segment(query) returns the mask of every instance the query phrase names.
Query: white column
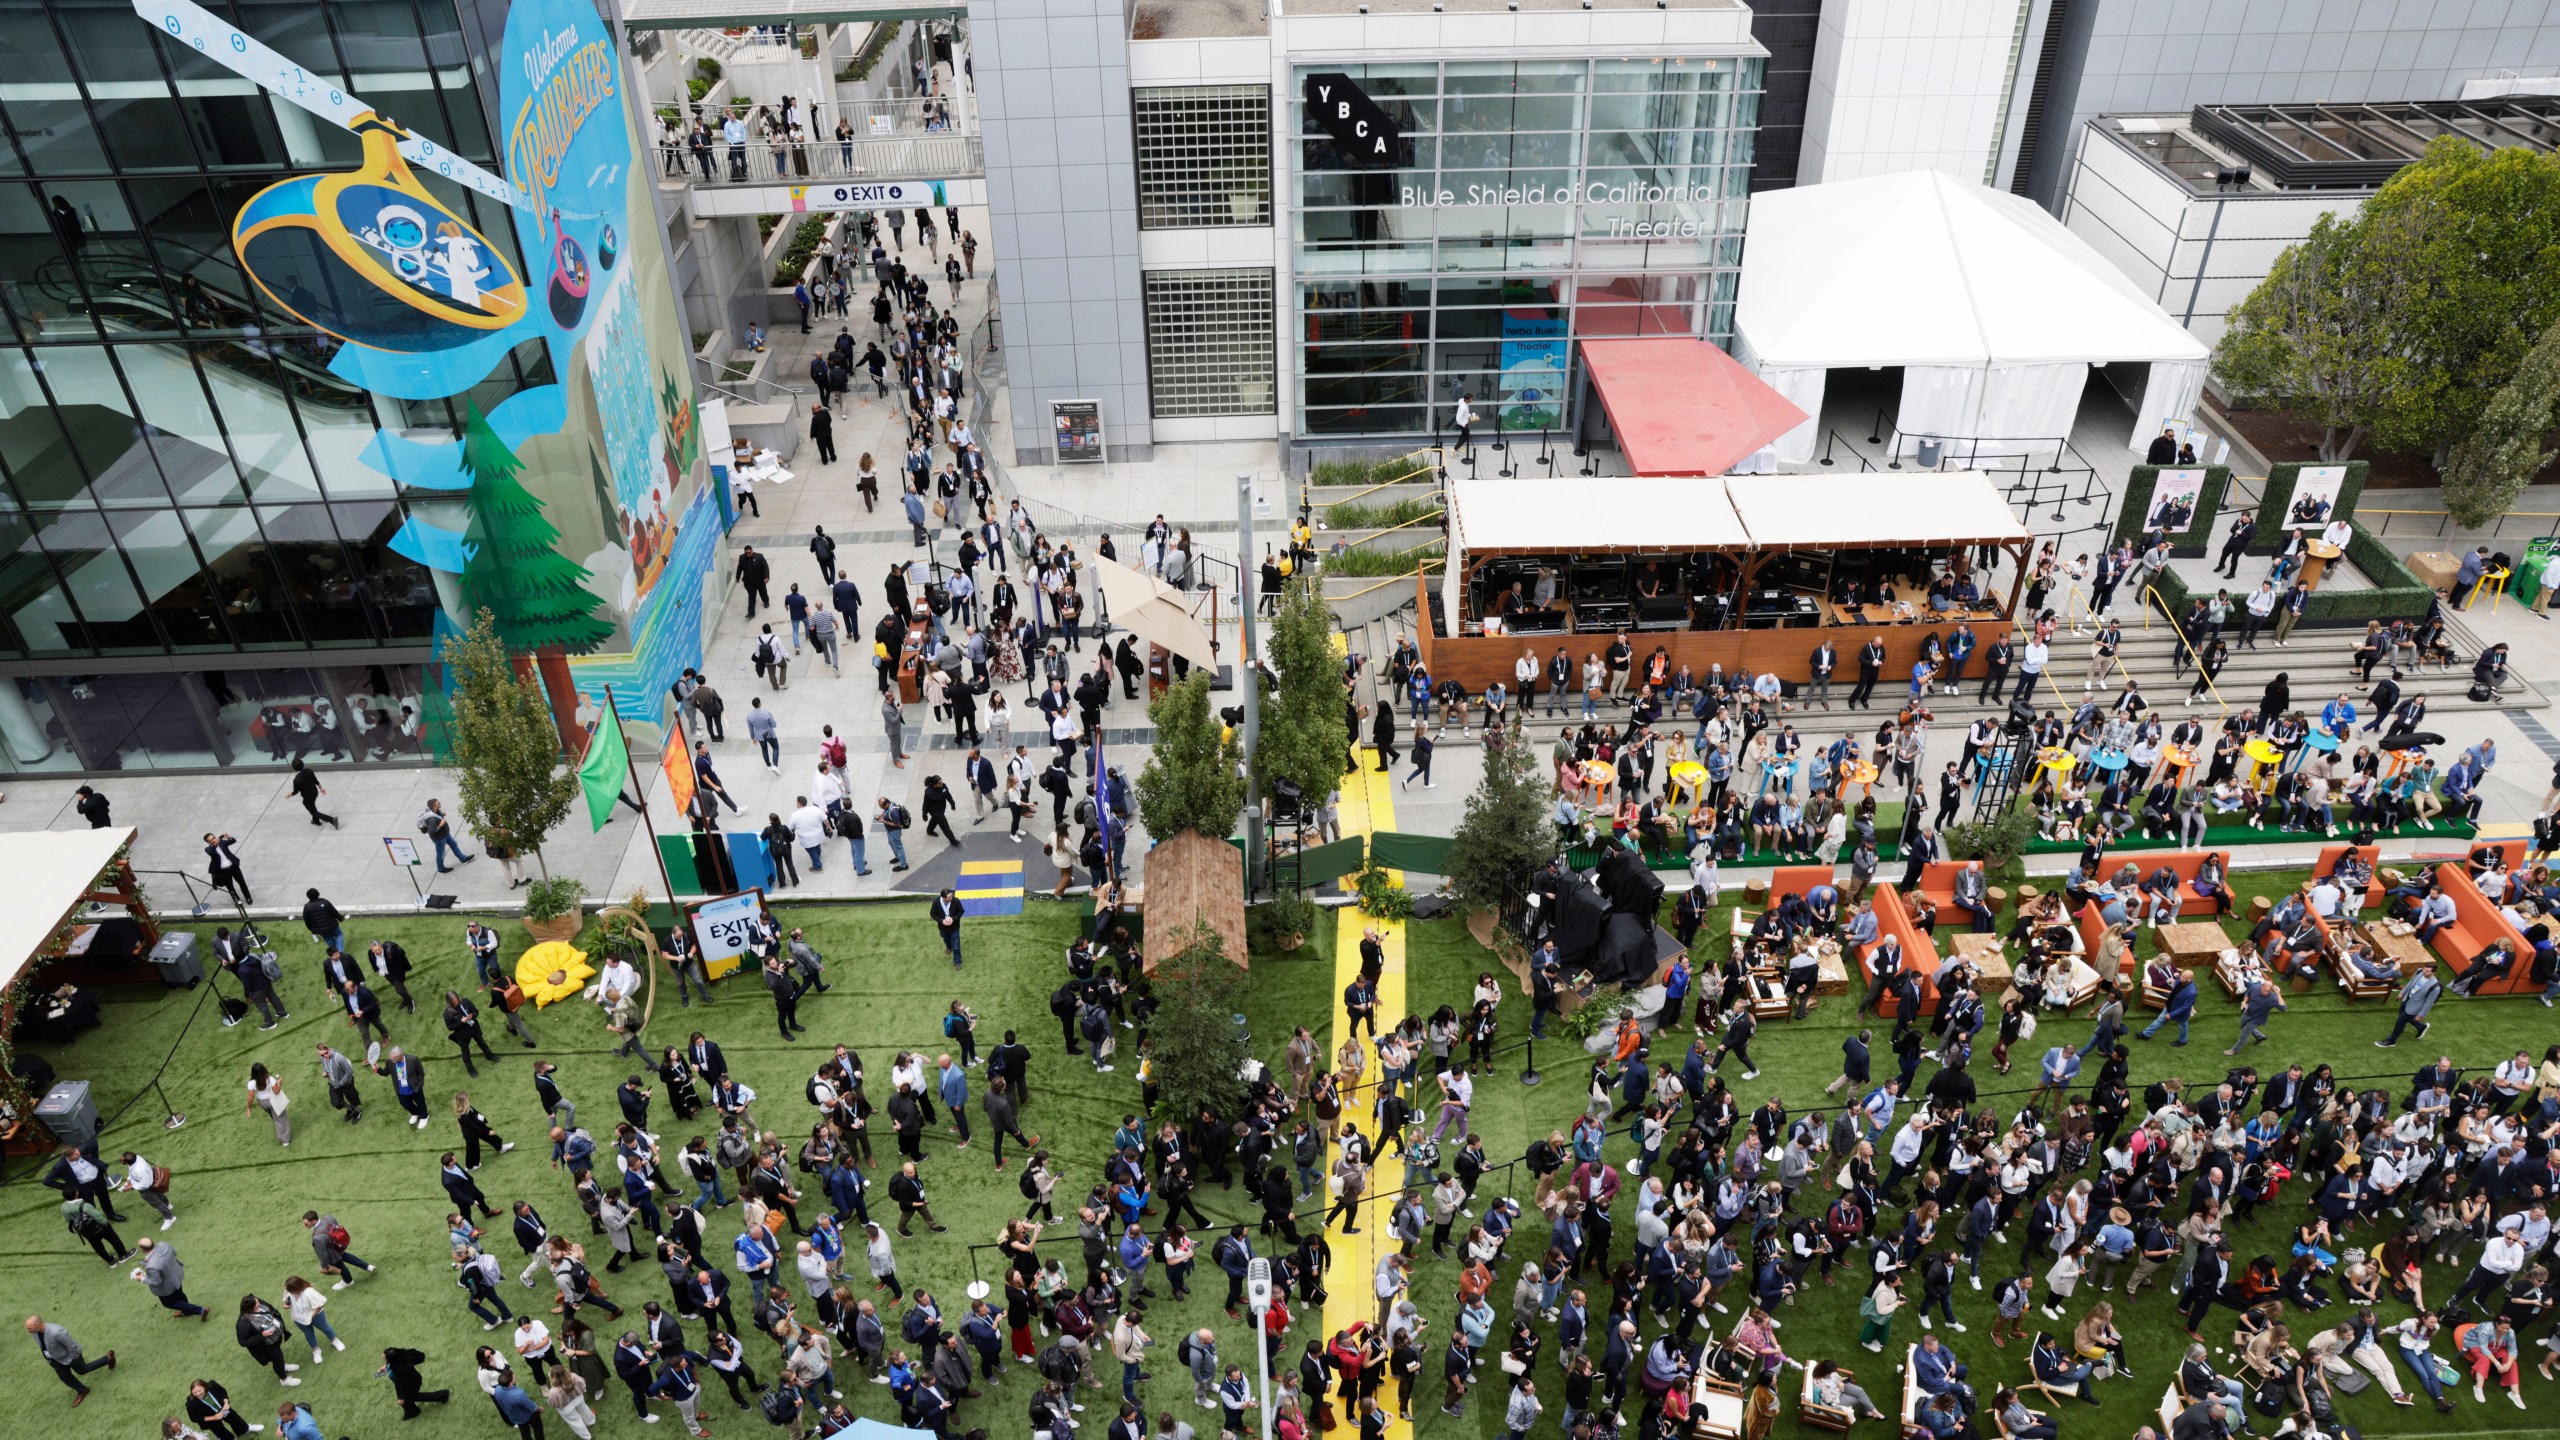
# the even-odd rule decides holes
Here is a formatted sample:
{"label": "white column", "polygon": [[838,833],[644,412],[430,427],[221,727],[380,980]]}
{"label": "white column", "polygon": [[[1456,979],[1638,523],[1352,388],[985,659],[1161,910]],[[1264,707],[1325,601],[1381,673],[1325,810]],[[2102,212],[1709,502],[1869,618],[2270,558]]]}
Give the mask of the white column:
{"label": "white column", "polygon": [[953,123],[957,132],[964,134],[972,131],[972,99],[967,68],[966,26],[955,22],[952,28],[953,81],[952,102]]}

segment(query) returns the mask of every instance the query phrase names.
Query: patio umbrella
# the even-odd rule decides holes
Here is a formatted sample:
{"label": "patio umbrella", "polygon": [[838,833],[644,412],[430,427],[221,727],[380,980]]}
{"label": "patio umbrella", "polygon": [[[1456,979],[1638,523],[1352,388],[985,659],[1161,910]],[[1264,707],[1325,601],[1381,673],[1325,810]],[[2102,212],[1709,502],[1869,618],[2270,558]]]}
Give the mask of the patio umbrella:
{"label": "patio umbrella", "polygon": [[1112,623],[1197,665],[1214,668],[1218,662],[1208,630],[1193,611],[1194,597],[1138,570],[1109,561],[1099,561],[1090,567]]}

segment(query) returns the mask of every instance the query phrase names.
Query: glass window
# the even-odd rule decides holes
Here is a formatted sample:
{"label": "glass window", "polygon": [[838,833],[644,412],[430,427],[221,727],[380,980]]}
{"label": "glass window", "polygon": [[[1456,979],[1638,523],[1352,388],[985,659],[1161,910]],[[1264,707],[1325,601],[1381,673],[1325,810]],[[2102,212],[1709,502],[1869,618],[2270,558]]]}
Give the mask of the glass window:
{"label": "glass window", "polygon": [[100,513],[85,507],[35,515],[39,542],[64,580],[61,590],[35,599],[15,617],[19,628],[31,636],[48,629],[60,637],[56,648],[92,649],[105,654],[161,653],[164,649],[145,610],[145,605]]}
{"label": "glass window", "polygon": [[[199,163],[215,169],[272,171],[285,168],[291,161],[268,96],[254,84],[209,57],[175,45],[159,43],[160,58],[174,81],[179,115],[194,140]],[[298,123],[308,126],[309,117],[301,116]]]}
{"label": "glass window", "polygon": [[1265,267],[1208,270],[1150,271],[1144,276],[1151,407],[1158,416],[1242,415],[1274,413],[1275,395],[1273,271]]}
{"label": "glass window", "polygon": [[404,522],[399,505],[386,501],[331,504],[330,508],[338,533],[357,559],[359,584],[385,637],[394,642],[423,640],[432,635],[438,600],[433,572],[395,551],[390,544]]}
{"label": "glass window", "polygon": [[12,305],[33,315],[38,332],[45,338],[85,338],[96,333],[96,321],[118,333],[174,331],[176,307],[164,287],[150,251],[117,183],[109,180],[51,182],[43,185],[0,185],[0,245],[8,247],[0,262],[17,281]]}
{"label": "glass window", "polygon": [[109,511],[108,522],[146,599],[146,609],[156,622],[159,634],[171,648],[183,650],[230,649],[231,640],[221,618],[219,602],[192,543],[185,517],[173,508]]}
{"label": "glass window", "polygon": [[357,571],[339,540],[324,505],[260,506],[257,513],[306,635],[316,644],[369,643],[372,631],[358,599]]}
{"label": "glass window", "polygon": [[[31,168],[37,175],[105,170],[105,156],[74,77],[74,68],[60,44],[47,8],[37,0],[0,0],[0,34],[8,38],[0,47],[0,106],[5,106],[9,133],[15,144],[5,151],[9,169]],[[140,23],[124,11],[125,15],[140,39]]]}
{"label": "glass window", "polygon": [[1133,98],[1141,229],[1270,225],[1270,92],[1266,85],[1139,88]]}
{"label": "glass window", "polygon": [[228,221],[260,186],[244,181],[219,182],[209,187],[205,180],[193,176],[134,179],[124,184],[128,204],[165,280],[175,322],[194,333],[249,333],[260,324],[253,288],[238,268]]}
{"label": "glass window", "polygon": [[288,590],[275,568],[273,552],[248,506],[183,511],[195,542],[206,561],[206,586],[234,642],[245,649],[301,648],[303,640]]}
{"label": "glass window", "polygon": [[[73,648],[57,627],[40,623],[30,631],[28,621],[40,622],[47,612],[34,609],[43,598],[58,594],[59,580],[34,540],[31,519],[20,510],[0,509],[0,645],[17,654],[57,653]],[[7,725],[0,722],[0,736],[8,733]],[[5,706],[6,696],[0,696],[0,706]]]}
{"label": "glass window", "polygon": [[78,75],[86,82],[95,121],[118,168],[129,171],[195,169],[197,162],[192,141],[159,63],[159,45],[130,10],[109,6],[55,6],[54,13],[70,43]]}

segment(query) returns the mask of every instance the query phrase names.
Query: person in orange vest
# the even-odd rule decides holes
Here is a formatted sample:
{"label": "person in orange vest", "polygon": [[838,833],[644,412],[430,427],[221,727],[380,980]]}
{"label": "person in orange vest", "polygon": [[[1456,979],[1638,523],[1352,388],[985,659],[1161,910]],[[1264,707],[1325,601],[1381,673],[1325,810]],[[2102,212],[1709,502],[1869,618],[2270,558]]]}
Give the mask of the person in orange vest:
{"label": "person in orange vest", "polygon": [[1622,1063],[1644,1045],[1644,1036],[1634,1015],[1625,1015],[1618,1021],[1614,1058],[1615,1062]]}

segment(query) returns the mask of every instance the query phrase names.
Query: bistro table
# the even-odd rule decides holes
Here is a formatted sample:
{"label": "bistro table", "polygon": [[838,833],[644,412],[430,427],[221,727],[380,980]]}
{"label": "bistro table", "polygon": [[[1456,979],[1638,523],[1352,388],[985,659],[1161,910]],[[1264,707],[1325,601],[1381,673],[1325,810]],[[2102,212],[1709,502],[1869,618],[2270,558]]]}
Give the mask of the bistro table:
{"label": "bistro table", "polygon": [[2323,539],[2305,538],[2306,557],[2300,573],[2301,579],[2307,590],[2316,591],[2329,565],[2343,554],[2342,548]]}

